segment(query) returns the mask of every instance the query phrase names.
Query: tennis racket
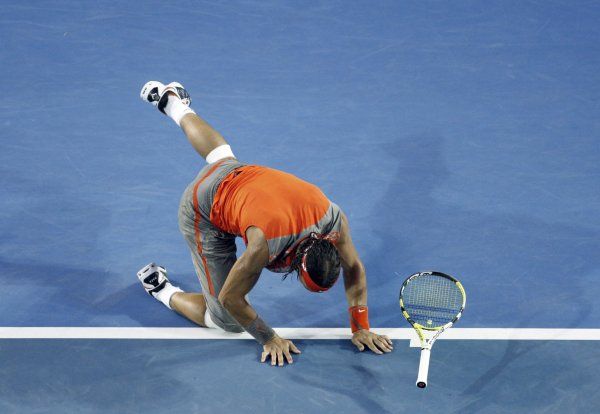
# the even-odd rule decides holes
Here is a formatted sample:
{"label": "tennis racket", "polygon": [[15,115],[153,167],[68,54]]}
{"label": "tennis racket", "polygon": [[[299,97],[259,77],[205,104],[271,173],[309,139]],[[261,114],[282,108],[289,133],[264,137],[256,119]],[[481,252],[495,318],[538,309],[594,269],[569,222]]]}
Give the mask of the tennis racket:
{"label": "tennis racket", "polygon": [[421,342],[421,352],[419,368],[416,384],[420,388],[425,388],[427,384],[430,354],[432,346],[441,333],[452,326],[461,316],[466,304],[466,293],[460,282],[454,278],[444,273],[433,271],[426,271],[413,274],[405,280],[401,288],[399,298],[400,305],[403,315],[416,331]]}

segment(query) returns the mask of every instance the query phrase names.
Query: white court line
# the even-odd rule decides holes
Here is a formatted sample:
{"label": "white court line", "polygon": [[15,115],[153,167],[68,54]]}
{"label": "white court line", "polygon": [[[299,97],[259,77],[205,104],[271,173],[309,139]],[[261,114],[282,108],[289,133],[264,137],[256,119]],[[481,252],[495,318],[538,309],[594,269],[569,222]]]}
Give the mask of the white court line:
{"label": "white court line", "polygon": [[[195,328],[96,327],[0,327],[0,339],[144,339],[167,340],[201,340],[214,339],[236,340],[253,339],[248,333],[235,334],[224,332],[217,329]],[[600,329],[542,329],[520,328],[452,328],[442,334],[439,340],[595,340],[600,340]],[[291,339],[334,340],[349,339],[351,335],[349,328],[275,328],[280,336]],[[415,331],[411,328],[372,328],[376,333],[388,335],[391,339],[402,340],[410,340],[410,346],[420,346]]]}

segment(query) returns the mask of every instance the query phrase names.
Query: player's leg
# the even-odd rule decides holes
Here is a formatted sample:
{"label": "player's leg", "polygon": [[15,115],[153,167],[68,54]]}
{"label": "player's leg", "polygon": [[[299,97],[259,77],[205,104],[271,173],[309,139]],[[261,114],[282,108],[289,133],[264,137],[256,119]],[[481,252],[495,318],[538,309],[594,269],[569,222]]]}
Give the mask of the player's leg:
{"label": "player's leg", "polygon": [[[228,144],[221,134],[212,128],[208,123],[195,113],[189,113],[182,118],[180,125],[187,138],[197,152],[209,162],[214,162],[218,160],[208,161],[209,155],[215,150],[221,147],[228,147],[230,152],[231,150]],[[176,100],[179,98],[173,97],[168,98]],[[234,157],[232,153],[230,157]]]}
{"label": "player's leg", "polygon": [[[215,323],[211,317],[211,312],[216,314],[216,320],[222,313],[217,298],[221,287],[236,259],[235,238],[216,229],[209,221],[209,209],[203,214],[200,210],[207,209],[211,201],[205,198],[207,194],[207,189],[212,187],[210,179],[214,179],[217,174],[211,175],[215,168],[208,164],[199,174],[197,178],[188,186],[181,199],[178,215],[179,227],[191,251],[195,269],[202,286],[202,291],[210,295],[207,301],[205,294],[194,292],[184,292],[179,288],[172,285],[168,278],[166,269],[153,263],[146,266],[138,272],[138,277],[147,292],[166,306],[199,325],[205,327],[220,327],[227,330],[227,323]],[[195,189],[202,194],[201,208],[196,209],[194,205]],[[197,185],[198,181],[202,182],[203,186]]]}
{"label": "player's leg", "polygon": [[172,119],[181,127],[189,141],[197,152],[206,159],[208,163],[212,163],[224,158],[235,158],[230,147],[222,135],[213,128],[190,108],[191,99],[188,93],[181,84],[174,82],[167,85],[154,81],[150,81],[142,88],[141,95],[142,99],[152,103],[157,106],[160,111],[164,113]]}
{"label": "player's leg", "polygon": [[[235,321],[228,320],[227,314],[223,314],[218,301],[213,308],[217,307],[216,311],[212,311],[207,308],[207,301],[203,293],[184,292],[179,287],[172,285],[168,278],[166,269],[162,266],[151,263],[141,269],[137,274],[140,281],[147,292],[170,309],[174,310],[181,315],[200,326],[212,328],[220,327],[224,329],[237,332],[238,331]],[[235,254],[227,261],[232,264],[228,264],[226,269],[221,269],[212,264],[211,267],[217,282],[217,296],[231,267],[235,261]],[[207,282],[207,277],[201,270],[197,269],[198,276],[204,289],[208,292],[212,289],[211,284]],[[220,271],[224,271],[224,276],[219,277]],[[214,318],[219,322],[224,321],[221,323],[215,323]],[[234,325],[231,329],[227,326],[232,324]],[[210,316],[214,313],[215,317]]]}
{"label": "player's leg", "polygon": [[170,307],[178,313],[200,326],[204,327],[208,326],[205,316],[207,310],[206,301],[202,293],[181,292],[177,292],[170,298]]}
{"label": "player's leg", "polygon": [[190,311],[185,310],[194,307],[194,299],[198,302],[196,306],[206,306],[205,321],[204,326],[211,326],[211,323],[225,330],[235,332],[242,332],[242,328],[218,302],[218,295],[232,267],[236,261],[236,251],[235,236],[224,232],[214,226],[210,221],[210,211],[216,185],[219,181],[229,170],[233,171],[233,166],[223,164],[219,167],[208,165],[201,171],[197,177],[188,187],[182,196],[178,212],[179,228],[190,249],[192,259],[197,275],[202,287],[203,297],[205,304],[200,303],[201,299],[187,296],[179,296],[174,300],[185,299],[185,304],[179,308],[179,302],[175,305],[191,319]]}
{"label": "player's leg", "polygon": [[218,300],[218,296],[231,269],[237,260],[235,240],[233,236],[224,234],[209,224],[204,225],[200,222],[199,226],[202,230],[200,236],[190,243],[191,239],[187,238],[190,249],[193,263],[202,288],[206,308],[205,319],[205,325],[211,327],[216,326],[226,331],[233,332],[242,332],[243,328],[238,323],[221,304]]}

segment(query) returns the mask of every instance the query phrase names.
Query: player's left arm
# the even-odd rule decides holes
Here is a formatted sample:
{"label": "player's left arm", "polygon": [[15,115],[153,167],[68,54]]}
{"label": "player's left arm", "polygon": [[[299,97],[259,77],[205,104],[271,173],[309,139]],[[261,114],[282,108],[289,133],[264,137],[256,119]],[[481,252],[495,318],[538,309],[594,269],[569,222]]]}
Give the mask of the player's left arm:
{"label": "player's left arm", "polygon": [[378,335],[370,331],[367,323],[361,323],[361,318],[364,322],[366,316],[368,319],[367,298],[367,285],[366,272],[364,266],[359,257],[351,238],[347,217],[342,213],[342,221],[339,239],[336,246],[340,255],[346,295],[349,307],[350,317],[355,319],[352,324],[355,325],[352,339],[352,343],[361,351],[365,350],[365,345],[375,353],[379,354],[391,352],[393,348],[392,342],[386,335]]}

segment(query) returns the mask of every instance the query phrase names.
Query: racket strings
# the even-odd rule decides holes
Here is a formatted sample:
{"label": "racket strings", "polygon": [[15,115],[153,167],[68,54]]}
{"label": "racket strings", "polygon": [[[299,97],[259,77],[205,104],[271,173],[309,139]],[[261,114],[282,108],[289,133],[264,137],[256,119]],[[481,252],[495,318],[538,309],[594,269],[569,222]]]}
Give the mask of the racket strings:
{"label": "racket strings", "polygon": [[425,327],[440,327],[454,320],[454,319],[461,310],[463,305],[463,295],[461,291],[454,282],[444,277],[433,275],[424,275],[411,280],[404,288],[402,296],[404,308],[413,321],[420,324]]}

